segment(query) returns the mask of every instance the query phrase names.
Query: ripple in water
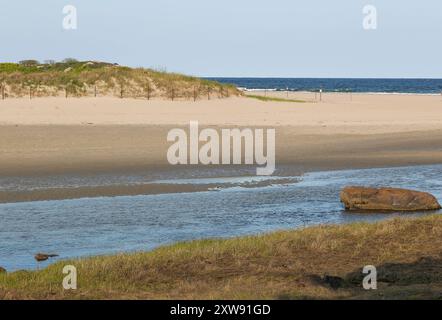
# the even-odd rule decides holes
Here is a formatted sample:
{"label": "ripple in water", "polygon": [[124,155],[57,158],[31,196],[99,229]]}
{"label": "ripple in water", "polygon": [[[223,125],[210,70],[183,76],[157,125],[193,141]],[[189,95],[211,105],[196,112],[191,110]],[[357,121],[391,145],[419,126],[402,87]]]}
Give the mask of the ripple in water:
{"label": "ripple in water", "polygon": [[[360,221],[375,221],[396,216],[400,214],[349,214],[344,212],[339,200],[339,192],[345,185],[388,186],[410,188],[433,193],[438,199],[442,200],[442,182],[439,178],[442,172],[442,165],[393,168],[320,172],[307,174],[297,183],[266,185],[262,187],[249,188],[239,186],[226,188],[215,192],[207,192],[67,200],[4,204],[0,204],[0,265],[9,270],[37,268],[33,255],[38,252],[58,253],[61,259],[84,256],[116,253],[130,251],[150,250],[161,245],[193,239],[238,236],[329,223],[339,224]],[[406,214],[406,217],[415,216],[424,213]],[[293,177],[295,182],[300,177]]]}

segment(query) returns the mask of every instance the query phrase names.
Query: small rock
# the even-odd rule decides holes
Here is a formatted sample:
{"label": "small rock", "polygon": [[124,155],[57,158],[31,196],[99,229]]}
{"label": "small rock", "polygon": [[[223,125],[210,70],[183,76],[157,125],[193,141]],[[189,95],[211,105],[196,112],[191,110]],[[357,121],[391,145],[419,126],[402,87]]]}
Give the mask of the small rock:
{"label": "small rock", "polygon": [[37,262],[40,262],[48,260],[49,258],[58,257],[58,255],[56,254],[49,254],[39,253],[34,256],[34,257]]}
{"label": "small rock", "polygon": [[324,285],[329,287],[334,290],[341,288],[346,286],[346,283],[344,279],[340,277],[328,275],[321,276],[317,275],[310,275],[310,280],[317,284],[324,286]]}

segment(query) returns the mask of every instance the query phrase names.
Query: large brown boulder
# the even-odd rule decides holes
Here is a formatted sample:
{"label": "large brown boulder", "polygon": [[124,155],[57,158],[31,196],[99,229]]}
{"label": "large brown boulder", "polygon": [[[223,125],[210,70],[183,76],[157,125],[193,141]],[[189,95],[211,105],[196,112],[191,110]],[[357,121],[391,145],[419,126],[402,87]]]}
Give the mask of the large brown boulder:
{"label": "large brown boulder", "polygon": [[346,210],[361,210],[384,211],[415,211],[438,210],[442,208],[436,199],[432,194],[410,190],[393,188],[377,188],[355,187],[347,187],[342,190],[340,197],[341,201],[344,205]]}

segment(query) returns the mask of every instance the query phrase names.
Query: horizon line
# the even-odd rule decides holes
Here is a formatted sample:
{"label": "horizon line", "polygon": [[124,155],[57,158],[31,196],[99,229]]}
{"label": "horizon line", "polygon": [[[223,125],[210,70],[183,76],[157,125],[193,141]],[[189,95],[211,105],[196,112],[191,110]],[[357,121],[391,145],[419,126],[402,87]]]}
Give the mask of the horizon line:
{"label": "horizon line", "polygon": [[442,77],[439,78],[435,77],[335,77],[331,76],[325,77],[303,77],[299,76],[293,77],[284,76],[280,77],[276,76],[194,76],[201,78],[219,78],[242,79],[246,78],[255,79],[342,79],[363,80],[367,79],[380,80],[442,80]]}

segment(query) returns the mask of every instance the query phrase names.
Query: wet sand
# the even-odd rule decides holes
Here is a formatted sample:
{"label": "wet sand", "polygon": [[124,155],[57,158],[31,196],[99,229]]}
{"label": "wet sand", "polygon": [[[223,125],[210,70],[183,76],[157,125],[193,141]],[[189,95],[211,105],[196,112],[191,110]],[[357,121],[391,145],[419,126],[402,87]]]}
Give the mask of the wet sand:
{"label": "wet sand", "polygon": [[[141,172],[168,172],[169,174],[186,169],[195,171],[203,166],[172,166],[167,163],[166,154],[169,145],[166,141],[167,131],[173,127],[163,126],[0,126],[0,134],[2,141],[0,164],[0,177],[35,177],[64,174],[75,174],[88,175],[114,173],[127,174]],[[331,134],[311,133],[311,128],[287,127],[276,127],[276,175],[290,176],[312,171],[340,169],[384,167],[442,163],[442,130],[381,134]],[[88,197],[202,191],[207,190],[207,186],[148,185],[128,185],[49,189],[45,190],[0,192],[0,202],[8,202]]]}
{"label": "wet sand", "polygon": [[[0,176],[37,175],[68,173],[93,173],[119,171],[128,172],[147,170],[176,170],[181,167],[169,165],[166,158],[167,149],[172,144],[166,141],[167,132],[174,127],[167,126],[0,126],[1,145],[0,152]],[[301,171],[326,170],[330,169],[393,166],[440,163],[442,159],[442,130],[373,134],[330,134],[326,132],[313,133],[313,128],[280,126],[276,128],[276,164],[292,165]]]}

